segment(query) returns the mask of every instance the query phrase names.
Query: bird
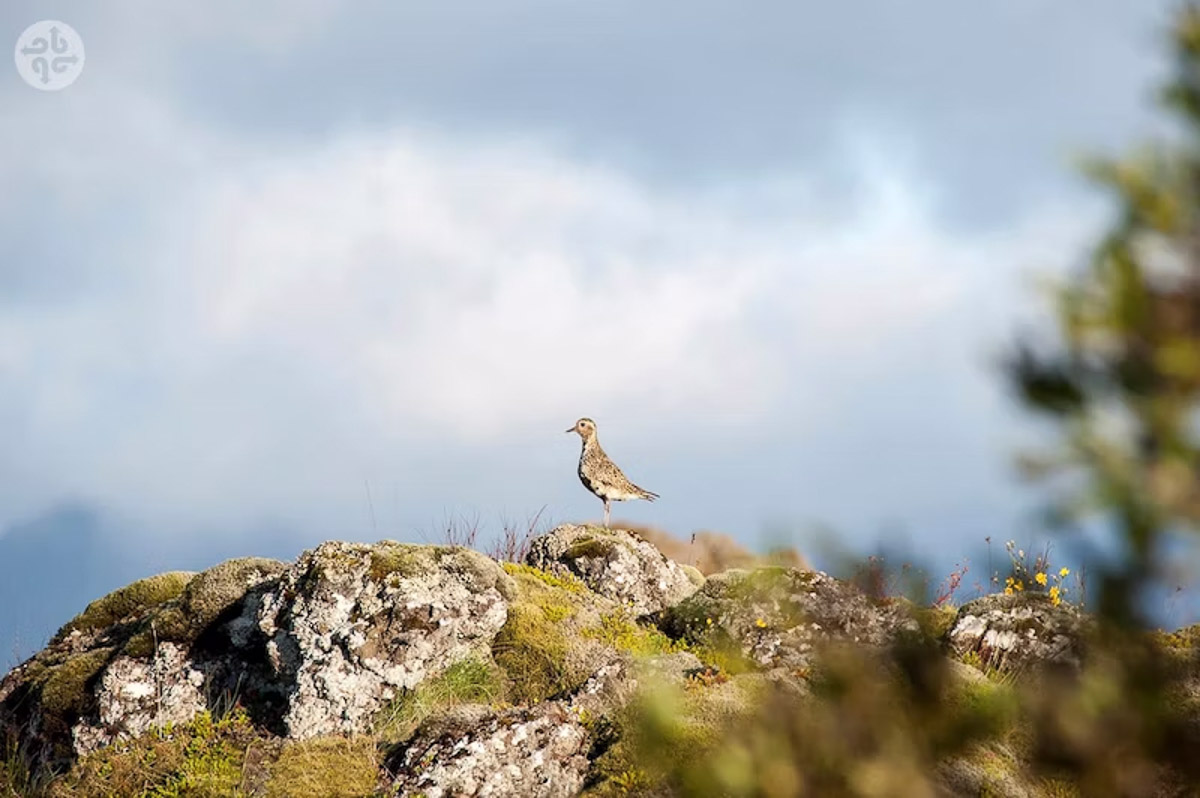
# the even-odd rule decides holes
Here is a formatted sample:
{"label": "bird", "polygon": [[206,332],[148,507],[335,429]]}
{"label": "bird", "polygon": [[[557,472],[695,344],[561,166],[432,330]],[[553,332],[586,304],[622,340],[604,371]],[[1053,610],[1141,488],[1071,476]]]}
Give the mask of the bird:
{"label": "bird", "polygon": [[598,441],[596,423],[587,417],[578,420],[566,433],[576,432],[582,438],[582,447],[578,468],[578,475],[584,486],[604,502],[604,528],[609,528],[610,512],[610,502],[637,499],[644,499],[652,502],[660,496],[632,483],[602,449]]}

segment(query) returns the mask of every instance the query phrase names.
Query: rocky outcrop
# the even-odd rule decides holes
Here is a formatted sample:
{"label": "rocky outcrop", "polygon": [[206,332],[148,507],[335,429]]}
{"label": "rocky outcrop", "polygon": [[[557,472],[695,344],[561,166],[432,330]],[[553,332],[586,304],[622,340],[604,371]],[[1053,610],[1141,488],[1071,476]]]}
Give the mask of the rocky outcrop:
{"label": "rocky outcrop", "polygon": [[1078,668],[1082,662],[1085,641],[1089,628],[1088,619],[1076,608],[1066,602],[1055,605],[1046,594],[1024,592],[1013,595],[996,594],[979,598],[962,606],[946,636],[951,653],[961,660],[968,660],[985,670],[992,669],[1003,672],[1020,671],[1049,664]]}
{"label": "rocky outcrop", "polygon": [[698,572],[691,573],[682,566],[666,557],[651,544],[626,531],[586,526],[563,525],[532,542],[526,561],[529,565],[557,575],[572,575],[579,578],[594,591],[617,602],[638,616],[656,613],[679,602],[696,591],[703,578]]}
{"label": "rocky outcrop", "polygon": [[733,649],[759,667],[801,670],[810,666],[818,644],[828,641],[842,641],[880,648],[890,642],[899,631],[916,631],[917,624],[900,604],[873,601],[852,585],[820,572],[774,567],[749,571],[735,570],[711,576],[700,590],[663,614],[662,628],[671,636],[716,649]]}
{"label": "rocky outcrop", "polygon": [[[1067,605],[1054,606],[1045,595],[987,596],[957,611],[878,599],[822,572],[775,566],[702,576],[671,561],[629,532],[574,526],[560,527],[532,544],[527,563],[502,563],[461,547],[327,542],[287,564],[258,558],[229,561],[199,574],[172,572],[129,585],[91,604],[40,652],[0,680],[0,744],[19,753],[23,766],[54,765],[71,784],[104,782],[98,794],[455,795],[594,797],[745,792],[773,761],[789,779],[808,766],[820,785],[838,785],[848,767],[885,793],[888,756],[921,763],[926,772],[903,771],[914,793],[1039,795],[1023,750],[1008,749],[1002,736],[968,747],[957,746],[962,734],[1005,728],[1020,706],[1010,680],[994,680],[992,670],[1022,671],[1033,664],[1082,662],[1087,616]],[[1192,675],[1197,658],[1194,630],[1158,636],[1178,668]],[[133,768],[125,792],[113,792],[108,774]],[[21,794],[0,765],[0,795]],[[918,725],[904,727],[894,713],[907,711]],[[946,713],[939,723],[924,726],[927,713]]]}
{"label": "rocky outcrop", "polygon": [[515,583],[495,561],[462,547],[413,546],[387,542],[371,545],[330,542],[302,555],[293,566],[259,559],[229,561],[201,574],[170,574],[141,581],[93,603],[57,635],[48,647],[0,681],[0,726],[20,730],[23,745],[37,763],[59,763],[161,725],[186,722],[201,710],[230,701],[245,703],[261,726],[296,740],[325,733],[366,731],[382,705],[465,657],[485,651],[508,619],[508,599],[515,595]]}

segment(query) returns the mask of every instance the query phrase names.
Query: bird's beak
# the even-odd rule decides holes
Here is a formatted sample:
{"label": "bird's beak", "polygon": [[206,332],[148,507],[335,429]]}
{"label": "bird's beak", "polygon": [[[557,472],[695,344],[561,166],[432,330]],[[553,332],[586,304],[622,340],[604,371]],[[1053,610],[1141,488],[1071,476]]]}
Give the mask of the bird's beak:
{"label": "bird's beak", "polygon": [[575,428],[573,427],[566,430],[565,431],[566,433],[570,433],[575,431]]}

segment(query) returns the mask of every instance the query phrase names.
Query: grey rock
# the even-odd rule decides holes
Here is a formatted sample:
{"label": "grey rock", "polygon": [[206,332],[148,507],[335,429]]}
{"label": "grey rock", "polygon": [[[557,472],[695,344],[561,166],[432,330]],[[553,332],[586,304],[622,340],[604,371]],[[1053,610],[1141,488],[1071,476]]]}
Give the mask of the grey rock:
{"label": "grey rock", "polygon": [[528,564],[557,575],[572,574],[580,579],[596,592],[618,602],[640,616],[659,612],[685,599],[698,589],[698,585],[683,566],[669,559],[651,544],[627,531],[575,525],[563,525],[532,541],[526,560]]}
{"label": "grey rock", "polygon": [[205,678],[203,673],[193,667],[184,649],[172,643],[163,643],[149,660],[125,656],[118,657],[106,666],[96,691],[97,718],[81,720],[72,729],[75,753],[82,755],[125,737],[135,737],[151,729],[171,723],[186,723],[207,706],[203,689]]}
{"label": "grey rock", "polygon": [[399,775],[394,784],[395,795],[433,798],[464,795],[551,798],[576,795],[582,787],[589,764],[587,757],[591,737],[575,711],[561,701],[548,701],[527,709],[493,712],[477,707],[454,713],[424,727],[398,755],[396,765]]}
{"label": "grey rock", "polygon": [[1007,672],[1016,671],[1048,664],[1055,664],[1078,668],[1082,661],[1084,642],[1091,624],[1077,608],[1064,602],[1055,606],[1046,594],[1025,592],[1012,595],[994,594],[974,600],[961,607],[946,637],[951,653],[961,660],[972,655],[978,658],[979,667]]}
{"label": "grey rock", "polygon": [[766,669],[802,669],[811,665],[815,648],[823,642],[837,640],[878,647],[890,643],[900,631],[916,631],[917,623],[899,604],[874,602],[852,585],[821,572],[775,567],[752,570],[734,570],[710,576],[699,591],[663,614],[662,626],[669,635],[696,643],[736,648],[754,663]]}
{"label": "grey rock", "polygon": [[677,652],[672,654],[641,658],[624,657],[614,660],[600,668],[574,692],[569,701],[570,709],[595,717],[605,716],[612,717],[629,705],[643,687],[654,689],[668,685],[682,687],[688,673],[702,670],[703,666],[699,658],[690,652]]}
{"label": "grey rock", "polygon": [[350,733],[364,731],[377,711],[401,689],[410,689],[458,661],[486,648],[507,619],[507,599],[515,588],[497,563],[474,551],[459,547],[408,546],[387,542],[374,545],[328,542],[305,554],[281,578],[276,588],[264,596],[258,612],[258,628],[268,638],[267,653],[279,681],[287,685],[287,707],[283,720],[288,738],[304,738],[335,732]]}

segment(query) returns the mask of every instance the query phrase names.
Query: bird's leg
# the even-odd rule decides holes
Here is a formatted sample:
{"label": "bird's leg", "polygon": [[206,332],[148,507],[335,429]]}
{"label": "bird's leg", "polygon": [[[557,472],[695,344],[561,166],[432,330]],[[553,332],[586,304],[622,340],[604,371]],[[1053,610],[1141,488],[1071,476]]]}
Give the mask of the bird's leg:
{"label": "bird's leg", "polygon": [[610,503],[608,499],[604,499],[604,528],[607,529],[609,528],[610,518]]}

